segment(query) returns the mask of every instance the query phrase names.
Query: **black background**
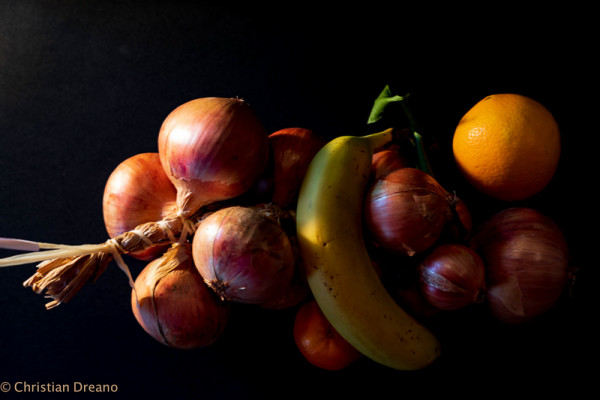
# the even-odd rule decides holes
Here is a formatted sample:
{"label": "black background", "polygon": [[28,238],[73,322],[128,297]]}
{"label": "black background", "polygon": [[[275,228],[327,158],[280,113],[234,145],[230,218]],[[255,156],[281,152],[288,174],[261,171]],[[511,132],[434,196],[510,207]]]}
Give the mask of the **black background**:
{"label": "black background", "polygon": [[[589,377],[597,366],[593,298],[597,259],[591,255],[596,227],[595,171],[588,160],[595,130],[590,63],[592,28],[585,22],[586,10],[526,10],[508,5],[498,8],[416,7],[399,2],[393,7],[371,1],[362,6],[324,8],[324,4],[291,3],[275,7],[210,2],[10,1],[0,0],[0,236],[66,244],[101,243],[106,239],[101,207],[104,184],[113,167],[133,154],[157,150],[157,134],[164,117],[180,103],[204,96],[241,97],[251,104],[269,132],[294,125],[309,128],[328,137],[369,132],[366,122],[372,102],[387,83],[399,94],[411,92],[410,106],[426,134],[438,141],[437,157],[442,183],[464,195],[478,221],[508,205],[491,202],[471,191],[454,176],[448,147],[457,121],[476,101],[491,93],[514,92],[531,96],[547,106],[558,121],[563,135],[563,155],[557,176],[544,192],[523,204],[534,206],[554,218],[568,238],[573,264],[581,269],[572,297],[563,299],[549,314],[525,326],[506,326],[491,320],[480,309],[463,311],[431,324],[444,345],[443,356],[428,369],[412,372],[393,371],[364,360],[341,372],[325,372],[308,365],[297,352],[291,335],[294,310],[277,312],[241,307],[216,345],[193,351],[173,350],[160,345],[142,331],[130,312],[128,281],[113,263],[94,285],[88,285],[69,303],[47,312],[44,308],[45,299],[20,286],[34,271],[34,264],[0,269],[0,382],[118,384],[117,398],[136,395],[193,399],[313,397],[367,393],[374,396],[437,395],[480,397],[501,392],[543,394],[565,389],[577,397],[594,384]],[[127,259],[135,275],[144,265]],[[26,398],[14,392],[0,397]],[[15,254],[1,250],[0,257]],[[51,398],[48,392],[34,397]]]}

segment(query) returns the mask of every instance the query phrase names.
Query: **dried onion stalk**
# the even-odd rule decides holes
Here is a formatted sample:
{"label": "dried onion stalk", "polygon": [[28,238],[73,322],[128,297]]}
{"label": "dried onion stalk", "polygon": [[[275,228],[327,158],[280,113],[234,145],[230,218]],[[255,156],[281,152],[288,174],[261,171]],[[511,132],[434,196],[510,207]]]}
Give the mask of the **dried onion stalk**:
{"label": "dried onion stalk", "polygon": [[179,240],[183,240],[195,228],[192,219],[185,219],[178,217],[173,217],[156,222],[148,222],[103,243],[94,245],[66,245],[36,242],[17,239],[0,238],[0,248],[30,251],[27,253],[0,259],[0,267],[14,266],[39,262],[36,272],[22,284],[26,287],[31,287],[35,293],[40,294],[44,293],[53,300],[46,304],[46,308],[50,309],[67,302],[89,281],[93,282],[103,273],[110,261],[114,260],[117,264],[126,274],[133,288],[133,280],[129,270],[121,255],[134,252],[143,251],[158,244],[173,243]]}

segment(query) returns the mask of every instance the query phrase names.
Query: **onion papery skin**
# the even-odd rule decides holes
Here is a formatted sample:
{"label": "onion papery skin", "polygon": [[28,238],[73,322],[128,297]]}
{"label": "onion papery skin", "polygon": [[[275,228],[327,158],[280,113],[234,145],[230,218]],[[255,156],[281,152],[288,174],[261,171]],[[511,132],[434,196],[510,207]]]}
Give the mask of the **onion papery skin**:
{"label": "onion papery skin", "polygon": [[452,215],[450,195],[435,179],[423,171],[413,168],[400,168],[385,175],[371,184],[367,191],[365,202],[365,224],[370,238],[378,247],[394,254],[410,256],[421,253],[431,247],[441,235],[444,228]]}
{"label": "onion papery skin", "polygon": [[295,127],[291,128],[285,128],[269,134],[269,141],[271,148],[273,160],[273,186],[272,201],[276,206],[287,209],[294,208],[297,200],[302,182],[310,163],[317,152],[326,144],[326,140],[309,129]]}
{"label": "onion papery skin", "polygon": [[380,179],[387,174],[401,168],[410,167],[409,162],[405,159],[397,148],[391,148],[376,152],[373,156],[372,165],[372,178],[376,180]]}
{"label": "onion papery skin", "polygon": [[407,287],[399,287],[392,292],[393,295],[398,304],[410,314],[418,319],[423,318],[427,318],[435,316],[443,311],[438,308],[433,306],[425,297],[417,282]]}
{"label": "onion papery skin", "polygon": [[161,343],[170,347],[182,349],[190,349],[208,346],[218,339],[226,327],[230,313],[230,305],[220,299],[205,283],[194,266],[189,242],[184,244],[175,243],[163,256],[149,263],[136,278],[131,297],[132,311],[137,321],[148,334]]}
{"label": "onion papery skin", "polygon": [[193,240],[193,256],[196,267],[208,285],[223,299],[238,303],[253,304],[262,304],[280,301],[288,289],[292,281],[296,265],[295,254],[288,236],[278,223],[254,207],[230,206],[219,210],[206,216],[198,225]]}
{"label": "onion papery skin", "polygon": [[[142,224],[150,222],[158,222],[169,216],[175,215],[177,211],[176,199],[177,195],[176,189],[164,172],[158,153],[141,153],[128,158],[119,164],[110,175],[106,182],[103,197],[103,216],[106,229],[110,238],[114,238],[137,227]],[[129,255],[137,259],[149,261],[163,254],[170,244],[153,246],[144,251],[129,253]]]}
{"label": "onion papery skin", "polygon": [[528,322],[550,310],[560,298],[568,282],[568,246],[562,232],[553,220],[534,209],[523,207],[514,207],[499,212],[488,219],[477,230],[472,240],[472,246],[481,256],[486,266],[487,286],[487,298],[491,314],[500,321],[513,324]]}
{"label": "onion papery skin", "polygon": [[268,309],[285,309],[290,308],[299,304],[308,298],[311,294],[303,267],[299,262],[299,258],[298,258],[293,277],[284,293],[278,297],[259,304],[262,307]]}
{"label": "onion papery skin", "polygon": [[448,311],[457,310],[472,304],[483,302],[485,291],[485,267],[483,261],[479,255],[469,247],[459,244],[442,244],[434,249],[423,261],[419,266],[419,282],[421,290],[426,300],[433,306],[439,309]]}
{"label": "onion papery skin", "polygon": [[462,225],[466,231],[467,235],[471,235],[473,228],[473,217],[469,208],[463,200],[457,197],[455,201],[455,209],[459,219]]}
{"label": "onion papery skin", "polygon": [[179,106],[170,113],[164,121],[159,132],[158,145],[161,162],[167,175],[177,189],[177,204],[182,217],[191,217],[201,208],[212,203],[230,199],[241,195],[254,185],[267,166],[269,155],[268,135],[261,122],[247,103],[242,100],[216,97],[207,97],[192,100]]}
{"label": "onion papery skin", "polygon": [[450,230],[455,240],[468,242],[473,232],[473,217],[469,207],[467,205],[461,198],[455,196],[454,203],[454,217],[451,222]]}

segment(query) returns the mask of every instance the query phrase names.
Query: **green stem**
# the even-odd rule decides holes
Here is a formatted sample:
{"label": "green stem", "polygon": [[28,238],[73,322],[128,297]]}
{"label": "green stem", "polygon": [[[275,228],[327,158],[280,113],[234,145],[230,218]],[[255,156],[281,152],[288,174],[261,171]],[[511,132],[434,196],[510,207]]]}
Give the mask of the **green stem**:
{"label": "green stem", "polygon": [[433,172],[427,156],[423,138],[419,132],[420,130],[419,126],[409,109],[405,101],[409,97],[409,93],[403,96],[393,95],[388,85],[386,85],[384,89],[375,101],[368,120],[368,125],[376,122],[383,118],[385,110],[389,104],[399,102],[405,115],[408,119],[409,127],[412,133],[412,141],[417,153],[417,168],[433,176]]}
{"label": "green stem", "polygon": [[418,157],[417,158],[417,168],[427,173],[431,176],[434,177],[432,169],[428,159],[422,137],[417,131],[413,130],[413,135],[417,152]]}
{"label": "green stem", "polygon": [[[414,144],[416,148],[417,154],[417,168],[427,173],[433,177],[433,172],[427,156],[427,155],[423,139],[420,133],[419,134],[420,128],[413,115],[407,105],[405,101],[401,101],[401,106],[409,122],[409,127],[413,134]],[[408,98],[408,95],[404,97]]]}
{"label": "green stem", "polygon": [[[410,129],[414,132],[419,131],[420,129],[418,124],[404,101],[400,101],[402,109],[404,113],[408,120]],[[405,97],[406,98],[410,97],[408,93]]]}

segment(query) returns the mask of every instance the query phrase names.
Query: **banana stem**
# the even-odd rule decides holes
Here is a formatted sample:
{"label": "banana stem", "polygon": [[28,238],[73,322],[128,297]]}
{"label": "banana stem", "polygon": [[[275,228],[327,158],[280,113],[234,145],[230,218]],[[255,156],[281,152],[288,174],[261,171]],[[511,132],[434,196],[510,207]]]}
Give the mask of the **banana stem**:
{"label": "banana stem", "polygon": [[393,128],[389,128],[385,130],[377,133],[376,133],[363,136],[363,138],[368,139],[370,142],[374,153],[386,147],[394,141],[397,135],[397,130]]}

